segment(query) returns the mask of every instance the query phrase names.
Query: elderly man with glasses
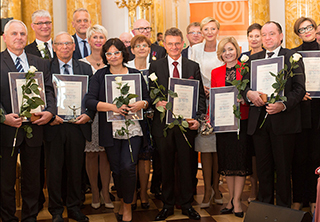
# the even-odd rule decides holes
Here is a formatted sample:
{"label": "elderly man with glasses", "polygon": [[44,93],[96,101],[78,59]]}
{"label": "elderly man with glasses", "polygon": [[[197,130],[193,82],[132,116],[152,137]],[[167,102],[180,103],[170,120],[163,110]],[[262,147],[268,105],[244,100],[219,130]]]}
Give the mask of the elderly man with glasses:
{"label": "elderly man with glasses", "polygon": [[[143,35],[150,39],[151,35],[152,27],[151,27],[149,22],[144,19],[139,19],[134,23],[132,33],[135,35],[133,36],[139,35]],[[166,52],[164,48],[155,44],[151,44],[151,49],[148,60],[150,62],[155,61],[166,56]],[[130,55],[129,60],[132,60],[136,57],[132,54],[131,50],[131,46],[128,47],[128,48]]]}

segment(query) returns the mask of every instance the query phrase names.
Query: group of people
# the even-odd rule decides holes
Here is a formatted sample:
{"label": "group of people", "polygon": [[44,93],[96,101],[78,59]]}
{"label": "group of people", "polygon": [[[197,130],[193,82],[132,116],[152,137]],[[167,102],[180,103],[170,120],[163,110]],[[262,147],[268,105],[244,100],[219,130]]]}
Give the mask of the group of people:
{"label": "group of people", "polygon": [[[116,218],[121,221],[132,221],[132,211],[137,208],[137,195],[141,198],[141,208],[148,209],[150,205],[147,190],[152,159],[153,174],[150,191],[163,201],[163,208],[154,219],[159,221],[173,215],[175,206],[181,208],[182,214],[199,221],[200,215],[191,205],[197,184],[198,154],[200,151],[205,192],[200,208],[208,208],[212,202],[223,205],[223,198],[219,188],[220,174],[226,177],[230,197],[226,206],[220,210],[222,214],[233,213],[238,217],[243,217],[241,198],[246,176],[251,176],[251,191],[248,202],[254,200],[274,204],[274,188],[276,171],[276,205],[283,206],[301,209],[305,197],[311,204],[311,212],[315,209],[317,176],[313,173],[320,163],[319,141],[320,137],[320,100],[306,92],[304,66],[301,59],[292,70],[295,75],[287,80],[284,91],[287,101],[266,104],[260,97],[263,92],[253,91],[248,83],[239,100],[241,113],[240,132],[202,133],[204,127],[211,127],[208,121],[210,88],[228,86],[233,80],[241,80],[240,56],[249,55],[248,68],[253,60],[284,56],[286,66],[291,69],[290,57],[297,51],[319,50],[320,38],[320,27],[310,18],[301,17],[295,23],[294,30],[304,43],[293,50],[282,48],[283,35],[281,25],[271,20],[263,25],[255,23],[248,27],[247,34],[250,51],[242,53],[235,37],[226,37],[217,41],[221,23],[211,17],[206,17],[200,22],[191,23],[187,28],[188,47],[184,49],[184,39],[181,31],[174,27],[158,34],[157,43],[151,43],[151,27],[148,21],[140,19],[135,22],[132,33],[123,33],[117,38],[108,38],[107,30],[99,24],[91,26],[90,15],[86,9],[81,8],[74,11],[72,24],[76,31],[74,35],[62,31],[51,40],[52,21],[51,16],[45,9],[33,12],[31,26],[37,38],[27,46],[27,28],[21,20],[11,20],[5,25],[3,38],[8,48],[1,53],[1,94],[0,105],[3,112],[1,120],[1,151],[0,216],[3,221],[17,221],[14,188],[17,156],[20,152],[22,175],[22,221],[36,221],[38,212],[43,206],[43,169],[45,164],[49,203],[48,208],[54,222],[63,222],[62,214],[66,205],[69,218],[79,221],[89,221],[88,217],[81,212],[80,207],[84,199],[85,175],[88,175],[92,196],[91,208],[98,209],[102,204],[107,208],[114,209],[109,193],[110,178],[112,174],[117,195],[121,202]],[[149,90],[158,85],[147,77],[153,73],[157,74],[157,84],[163,85],[167,94],[169,77],[199,80],[199,91],[196,118],[187,120],[189,127],[183,135],[177,125],[168,129],[165,137],[163,132],[166,127],[159,110],[167,108],[167,101],[155,101],[150,98]],[[40,118],[33,122],[23,122],[23,118],[12,112],[8,72],[27,72],[32,64],[44,75],[46,109],[33,114]],[[90,77],[88,91],[83,100],[84,112],[72,123],[64,121],[57,113],[57,101],[52,83],[52,74],[83,75]],[[134,74],[141,73],[141,100],[119,107],[106,100],[105,74]],[[124,121],[107,122],[106,112],[111,111],[123,116],[140,111],[144,112],[144,120],[133,120],[128,132],[129,142],[126,135],[116,133],[126,125]],[[30,124],[33,129],[33,138],[27,138],[23,128],[19,129],[16,141],[16,148],[11,155],[16,128]],[[250,71],[242,78],[250,80]],[[293,202],[291,198],[291,175],[292,179]],[[38,45],[43,43],[46,49],[39,49]],[[268,115],[262,127],[260,126],[266,115]]]}

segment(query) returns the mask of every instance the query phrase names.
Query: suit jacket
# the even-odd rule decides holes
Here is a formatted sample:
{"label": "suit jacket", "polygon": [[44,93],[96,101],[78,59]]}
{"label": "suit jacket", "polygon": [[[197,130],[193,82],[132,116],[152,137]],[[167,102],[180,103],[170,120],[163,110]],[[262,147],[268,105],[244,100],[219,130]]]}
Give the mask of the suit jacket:
{"label": "suit jacket", "polygon": [[[219,67],[212,70],[211,75],[211,86],[212,88],[217,87],[222,87],[226,86],[226,65],[227,67],[226,63],[225,65]],[[249,105],[247,104],[241,104],[240,106],[241,118],[242,120],[247,119],[248,119],[249,107]],[[236,78],[237,80],[241,79],[241,75],[239,71],[239,69],[237,69],[236,74]],[[238,60],[237,64],[240,66],[241,66],[241,64]]]}
{"label": "suit jacket", "polygon": [[188,51],[190,46],[188,46],[188,47],[182,50],[181,55],[186,58],[188,59]]}
{"label": "suit jacket", "polygon": [[[270,118],[272,125],[272,130],[276,135],[297,133],[301,131],[300,103],[306,92],[305,89],[305,80],[304,67],[301,58],[298,63],[299,67],[295,69],[293,69],[293,73],[298,74],[293,77],[289,77],[287,80],[284,91],[284,95],[287,97],[287,101],[284,102],[286,110],[276,114],[270,115],[266,118]],[[248,135],[253,135],[257,128],[261,123],[261,118],[260,116],[262,112],[265,112],[265,107],[259,107],[251,106],[249,111],[248,130]],[[285,64],[288,66],[288,71],[292,65],[289,61],[290,57],[294,54],[294,51],[285,48],[281,48],[279,52],[279,56],[284,55]],[[258,53],[251,55],[248,62],[250,68],[251,65],[251,61],[258,59],[264,59],[266,55],[266,50]],[[248,84],[245,90],[242,94],[243,98],[248,102],[246,95],[250,89]],[[249,71],[243,78],[249,79],[250,73]]]}
{"label": "suit jacket", "polygon": [[[150,63],[165,57],[166,55],[166,51],[164,47],[154,44],[151,44],[151,48],[149,56],[149,63]],[[131,51],[131,46],[130,46],[126,49],[128,49],[130,56],[129,55],[129,60],[133,60],[135,57],[134,53],[133,55]],[[157,57],[156,58],[156,60],[152,60],[153,56]]]}
{"label": "suit jacket", "polygon": [[[187,79],[194,79],[200,81],[199,88],[198,109],[196,118],[199,118],[201,114],[206,114],[206,100],[200,70],[198,63],[182,57],[182,78]],[[159,85],[163,85],[166,89],[165,94],[167,94],[169,75],[168,58],[166,57],[151,63],[149,70],[149,74],[154,72],[158,77],[158,81],[157,79]],[[165,127],[165,121],[161,122],[160,119],[160,113],[155,107],[154,109],[155,111],[152,126],[152,134],[159,137],[163,136],[163,130]],[[195,136],[197,132],[195,130],[191,130],[187,129],[189,135]],[[150,81],[150,86],[155,87],[154,83]]]}
{"label": "suit jacket", "polygon": [[[91,66],[86,63],[72,59],[73,70],[74,74],[84,75],[88,75],[90,77],[89,78],[93,75],[92,72]],[[48,141],[52,141],[58,131],[60,127],[59,125],[51,126],[48,123],[45,128],[45,140]],[[80,124],[79,126],[86,140],[91,141],[91,127],[90,123],[85,123],[87,124]],[[51,74],[56,74],[60,73],[60,70],[58,58],[57,57],[52,60],[50,64],[50,68]],[[87,109],[86,113],[92,120],[94,117],[94,112]],[[62,123],[65,124],[73,124],[71,123]]]}
{"label": "suit jacket", "polygon": [[79,47],[79,43],[77,39],[76,32],[75,34],[71,36],[74,38],[75,44],[75,49],[73,53],[73,59],[77,60],[82,58],[82,57]]}
{"label": "suit jacket", "polygon": [[[8,76],[8,72],[17,72],[15,65],[7,49],[0,53],[1,66],[0,81],[1,86],[0,105],[4,110],[5,114],[9,114],[12,113],[12,109]],[[43,59],[33,55],[27,54],[29,66],[35,66],[39,71],[43,72],[44,82],[45,86],[46,102],[46,111],[51,112],[54,116],[56,113],[56,104],[54,92],[52,82],[51,75],[48,68],[47,63],[43,62]],[[32,131],[33,136],[31,139],[25,138],[25,132],[21,127],[19,130],[17,139],[16,146],[18,146],[25,140],[28,146],[33,147],[41,146],[43,138],[43,126],[32,125],[33,133]],[[1,144],[4,146],[9,147],[13,145],[13,141],[16,128],[1,123],[0,126]],[[32,124],[30,123],[22,123],[25,124]]]}
{"label": "suit jacket", "polygon": [[[34,39],[34,41],[25,47],[26,54],[27,53],[32,54],[34,55],[42,58],[41,52],[38,50],[36,41]],[[56,55],[54,51],[53,50],[53,59]]]}
{"label": "suit jacket", "polygon": [[[89,86],[88,92],[85,97],[84,101],[87,108],[92,110],[97,111],[97,105],[100,101],[102,102],[106,102],[105,76],[107,74],[111,74],[109,66],[98,70],[95,74],[91,79]],[[99,112],[99,145],[105,147],[110,147],[114,145],[113,143],[112,124],[111,122],[107,122],[106,116],[106,112]],[[146,84],[142,75],[141,76],[142,100],[146,100],[150,105],[150,99]],[[143,146],[147,146],[148,144],[146,136],[147,136],[145,124],[144,125],[143,121],[139,121],[141,127],[143,131],[144,139]],[[129,73],[141,73],[137,69],[128,68]]]}

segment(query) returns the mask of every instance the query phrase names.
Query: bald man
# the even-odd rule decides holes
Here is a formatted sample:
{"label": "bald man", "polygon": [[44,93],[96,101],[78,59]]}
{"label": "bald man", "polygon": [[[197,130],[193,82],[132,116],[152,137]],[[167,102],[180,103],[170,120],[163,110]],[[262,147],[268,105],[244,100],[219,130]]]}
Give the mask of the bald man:
{"label": "bald man", "polygon": [[126,47],[129,47],[131,42],[131,40],[133,37],[130,33],[126,32],[123,32],[119,37],[120,40],[124,43]]}
{"label": "bald man", "polygon": [[[132,33],[135,35],[133,36],[139,35],[143,35],[150,39],[151,35],[151,31],[152,29],[149,22],[147,20],[143,19],[139,19],[134,23]],[[155,44],[153,44],[152,43],[148,61],[150,62],[155,61],[166,56],[166,52],[164,48]],[[129,61],[130,60],[132,60],[136,57],[132,54],[131,50],[131,46],[129,46],[128,48],[130,55]]]}

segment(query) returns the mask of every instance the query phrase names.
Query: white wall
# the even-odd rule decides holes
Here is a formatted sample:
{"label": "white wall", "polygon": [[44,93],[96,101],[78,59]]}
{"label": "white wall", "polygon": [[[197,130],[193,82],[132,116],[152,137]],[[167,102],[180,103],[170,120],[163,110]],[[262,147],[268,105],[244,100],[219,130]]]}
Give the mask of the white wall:
{"label": "white wall", "polygon": [[[68,31],[67,26],[67,13],[66,4],[66,0],[54,0],[53,3],[53,11],[54,29],[54,36],[60,32],[63,31]],[[73,34],[72,32],[71,34]]]}
{"label": "white wall", "polygon": [[286,28],[285,23],[286,25],[285,18],[285,0],[269,0],[270,7],[269,5],[270,11],[270,19],[271,21],[275,21],[279,23],[282,27],[283,35],[284,36],[283,43],[284,48],[285,46],[285,30]]}

